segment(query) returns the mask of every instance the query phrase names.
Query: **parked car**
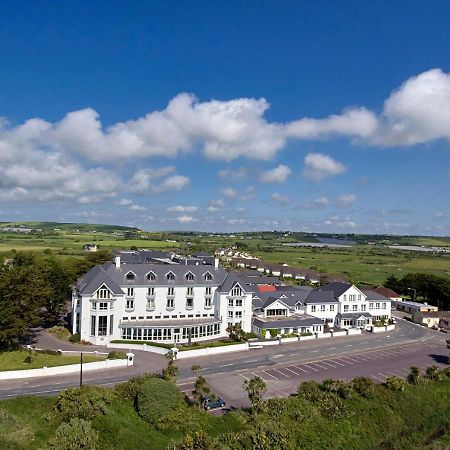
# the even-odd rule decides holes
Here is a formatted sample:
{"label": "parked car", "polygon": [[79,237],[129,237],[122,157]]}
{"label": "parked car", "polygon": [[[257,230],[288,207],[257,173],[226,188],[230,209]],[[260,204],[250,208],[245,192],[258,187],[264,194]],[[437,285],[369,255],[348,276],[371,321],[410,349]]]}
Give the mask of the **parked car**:
{"label": "parked car", "polygon": [[210,396],[205,396],[203,399],[203,403],[204,407],[206,410],[224,407],[226,403],[224,399],[217,397],[214,398]]}

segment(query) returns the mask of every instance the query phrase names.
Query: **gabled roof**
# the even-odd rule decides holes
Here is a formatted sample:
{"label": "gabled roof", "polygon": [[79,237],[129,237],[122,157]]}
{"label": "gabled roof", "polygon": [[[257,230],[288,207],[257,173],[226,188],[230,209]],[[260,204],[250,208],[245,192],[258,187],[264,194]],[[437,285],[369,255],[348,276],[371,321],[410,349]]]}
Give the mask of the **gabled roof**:
{"label": "gabled roof", "polygon": [[278,301],[283,304],[286,308],[289,308],[289,305],[285,303],[284,299],[277,297],[268,297],[262,305],[262,309],[264,309],[268,307],[274,303]]}
{"label": "gabled roof", "polygon": [[393,298],[401,298],[401,295],[390,289],[386,287],[382,286],[378,287],[370,288],[368,290],[379,293],[380,294],[386,297]]}
{"label": "gabled roof", "polygon": [[377,292],[370,290],[362,289],[364,290],[360,290],[367,296],[367,299],[368,301],[377,300],[386,302],[390,302],[392,300],[391,299]]}
{"label": "gabled roof", "polygon": [[232,273],[228,273],[224,281],[223,282],[217,289],[218,292],[225,293],[230,292],[233,287],[237,284],[241,287],[244,292],[254,292],[254,289],[251,288],[247,285],[238,277],[234,274]]}
{"label": "gabled roof", "polygon": [[110,277],[108,275],[102,266],[97,265],[87,272],[83,277],[79,279],[77,284],[77,288],[80,294],[87,295],[92,295],[100,287],[104,284],[109,288],[114,295],[123,295],[124,293],[118,284]]}
{"label": "gabled roof", "polygon": [[305,302],[307,304],[311,304],[332,303],[339,303],[339,302],[335,297],[334,291],[333,291],[312,290],[307,296]]}
{"label": "gabled roof", "polygon": [[334,282],[326,285],[320,288],[321,291],[331,291],[333,292],[335,297],[339,297],[343,294],[350,288],[353,286],[350,283]]}

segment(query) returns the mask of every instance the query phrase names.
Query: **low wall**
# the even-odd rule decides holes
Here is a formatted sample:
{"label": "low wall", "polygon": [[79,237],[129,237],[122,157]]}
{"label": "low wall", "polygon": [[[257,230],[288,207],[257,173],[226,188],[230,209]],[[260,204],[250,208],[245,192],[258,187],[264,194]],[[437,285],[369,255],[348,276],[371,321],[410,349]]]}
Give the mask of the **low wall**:
{"label": "low wall", "polygon": [[154,346],[143,344],[142,345],[138,344],[113,343],[108,343],[106,348],[114,348],[128,350],[136,350],[150,352],[159,354],[164,355],[168,353],[169,349],[161,347]]}
{"label": "low wall", "polygon": [[190,350],[182,351],[178,351],[177,354],[176,359],[181,359],[193,357],[197,357],[227,353],[248,350],[249,346],[247,342],[242,344],[236,344],[221,346],[213,347],[209,347],[201,349]]}
{"label": "low wall", "polygon": [[373,333],[379,333],[384,332],[391,331],[395,329],[395,325],[393,323],[392,325],[377,327],[372,326],[371,330],[369,330]]}
{"label": "low wall", "polygon": [[[80,372],[80,364],[71,364],[69,365],[50,367],[45,367],[37,369],[6,371],[0,372],[0,380],[16,379],[38,377],[56,375],[61,375]],[[119,359],[99,361],[87,363],[83,363],[83,373],[86,372],[102,369],[107,369],[111,368],[132,366],[134,361],[132,357],[131,360],[127,359]]]}

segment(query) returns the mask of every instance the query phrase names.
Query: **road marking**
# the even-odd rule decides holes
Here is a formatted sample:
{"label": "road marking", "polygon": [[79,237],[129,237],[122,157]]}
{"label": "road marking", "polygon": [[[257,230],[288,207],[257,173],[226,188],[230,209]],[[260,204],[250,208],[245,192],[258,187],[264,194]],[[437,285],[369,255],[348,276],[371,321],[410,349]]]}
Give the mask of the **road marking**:
{"label": "road marking", "polygon": [[273,370],[279,373],[284,376],[284,377],[289,378],[289,375],[284,374],[281,370],[273,368],[270,370]]}
{"label": "road marking", "polygon": [[320,361],[321,364],[324,364],[334,368],[338,367],[334,365],[327,361]]}
{"label": "road marking", "polygon": [[[261,376],[262,375],[257,375],[253,372],[251,373],[255,376],[253,377],[257,377],[261,378],[264,382],[266,382],[268,381]],[[264,373],[266,373],[265,371]]]}
{"label": "road marking", "polygon": [[330,349],[330,350],[334,350],[338,347],[333,347],[331,348]]}
{"label": "road marking", "polygon": [[374,375],[371,375],[369,376],[379,381],[384,382],[384,379],[378,377]]}
{"label": "road marking", "polygon": [[306,373],[307,373],[309,372],[305,370],[298,365],[294,365],[292,366]]}
{"label": "road marking", "polygon": [[[225,367],[229,367],[234,365],[234,363],[231,363],[227,364],[221,365],[218,367],[222,368]],[[255,362],[258,360],[253,360],[255,361],[248,361],[251,362]]]}
{"label": "road marking", "polygon": [[320,350],[313,350],[309,351],[309,353],[315,353],[319,351]]}
{"label": "road marking", "polygon": [[309,366],[313,363],[304,363],[303,365],[309,368],[314,371],[319,372],[319,370],[313,367],[311,367]]}
{"label": "road marking", "polygon": [[250,379],[241,373],[238,374],[246,380],[248,380]]}
{"label": "road marking", "polygon": [[345,345],[345,347],[350,347],[354,346],[351,344],[347,344],[349,345]]}
{"label": "road marking", "polygon": [[299,375],[301,375],[297,372],[296,372],[293,370],[287,367],[286,367],[283,369],[293,373],[294,374],[298,376]]}
{"label": "road marking", "polygon": [[279,380],[277,377],[265,371],[262,371],[262,372],[271,377],[275,379],[275,380]]}
{"label": "road marking", "polygon": [[335,363],[343,367],[346,365],[339,362],[337,361],[339,360],[333,359],[331,360],[329,361],[333,361],[331,362]]}

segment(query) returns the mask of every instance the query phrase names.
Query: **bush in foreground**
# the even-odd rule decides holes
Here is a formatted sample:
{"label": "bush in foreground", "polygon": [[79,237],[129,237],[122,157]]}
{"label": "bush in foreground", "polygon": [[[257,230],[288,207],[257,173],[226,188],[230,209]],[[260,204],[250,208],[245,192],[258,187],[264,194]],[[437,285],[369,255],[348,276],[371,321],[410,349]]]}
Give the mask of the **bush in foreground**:
{"label": "bush in foreground", "polygon": [[51,441],[49,447],[56,450],[77,450],[82,449],[91,450],[95,449],[99,438],[98,432],[94,429],[92,427],[91,423],[83,419],[73,418],[67,423],[62,423],[58,428],[54,437]]}
{"label": "bush in foreground", "polygon": [[130,378],[127,382],[119,384],[115,386],[115,391],[117,396],[124,399],[134,401],[138,393],[143,385],[149,380],[155,378],[159,378],[159,375],[154,373],[147,373],[140,376]]}
{"label": "bush in foreground", "polygon": [[143,384],[137,394],[136,401],[136,408],[140,417],[147,422],[154,425],[158,425],[158,422],[163,420],[182,403],[182,398],[175,384],[160,378],[150,378]]}
{"label": "bush in foreground", "polygon": [[113,350],[115,351],[110,351],[108,354],[107,359],[113,360],[114,359],[126,359],[127,357],[125,352],[119,351],[117,351]]}

